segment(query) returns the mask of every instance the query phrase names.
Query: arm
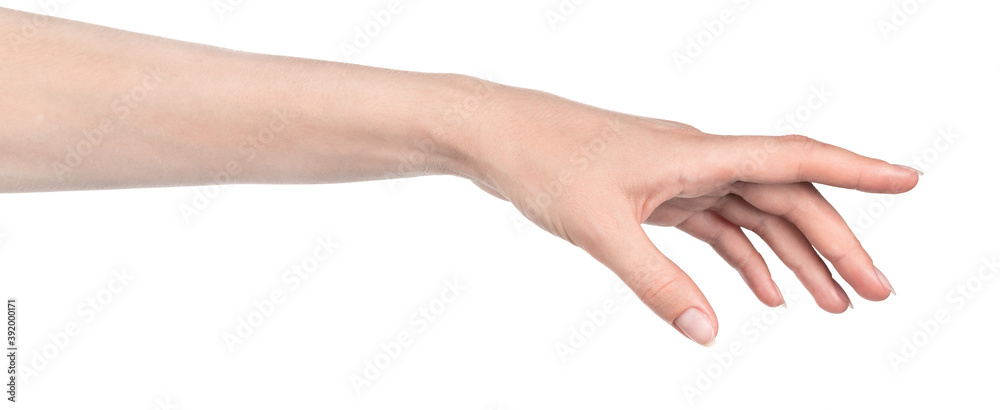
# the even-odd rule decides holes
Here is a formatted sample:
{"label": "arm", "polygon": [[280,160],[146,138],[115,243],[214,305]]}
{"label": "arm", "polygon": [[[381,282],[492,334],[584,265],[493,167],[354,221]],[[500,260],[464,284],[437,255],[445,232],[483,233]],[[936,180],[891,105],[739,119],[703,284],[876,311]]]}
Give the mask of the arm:
{"label": "arm", "polygon": [[[753,247],[740,227],[756,232],[795,273],[823,310],[842,313],[851,303],[820,257],[826,257],[861,297],[882,301],[893,291],[841,217],[809,181],[871,192],[900,193],[916,186],[917,171],[863,156],[804,137],[726,136],[707,134],[685,124],[614,113],[547,94],[456,75],[412,73],[329,62],[235,52],[57,19],[34,38],[0,52],[0,190],[12,192],[230,183],[323,183],[448,173],[469,178],[484,190],[511,203],[540,227],[578,246],[615,272],[654,312],[697,343],[711,344],[719,327],[714,312],[694,282],[651,243],[640,224],[674,226],[712,245],[741,275],[760,300],[772,307],[784,302],[760,254]],[[0,32],[12,31],[28,14],[0,9]]]}
{"label": "arm", "polygon": [[[6,97],[0,103],[0,191],[34,191],[209,184],[221,179],[236,183],[324,183],[462,171],[460,152],[447,144],[436,144],[434,153],[422,163],[400,169],[412,152],[419,152],[445,105],[455,103],[476,87],[474,81],[453,75],[411,73],[329,62],[243,53],[137,34],[55,18],[32,38],[0,49],[0,93]],[[0,9],[0,33],[14,31],[29,14]]]}

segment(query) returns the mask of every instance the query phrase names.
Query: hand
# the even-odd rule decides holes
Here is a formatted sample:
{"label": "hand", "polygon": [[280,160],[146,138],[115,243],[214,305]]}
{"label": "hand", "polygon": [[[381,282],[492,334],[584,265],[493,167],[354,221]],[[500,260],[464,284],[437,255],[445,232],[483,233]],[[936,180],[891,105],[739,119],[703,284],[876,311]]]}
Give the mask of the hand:
{"label": "hand", "polygon": [[820,256],[827,259],[860,296],[870,300],[884,300],[894,291],[837,211],[821,195],[811,182],[870,192],[901,193],[912,189],[919,179],[917,170],[866,157],[799,135],[779,136],[728,136],[707,134],[685,124],[616,113],[580,104],[541,92],[497,86],[471,123],[459,131],[474,134],[477,146],[469,155],[474,182],[489,193],[513,203],[531,222],[578,246],[615,272],[653,311],[695,342],[710,346],[718,330],[716,315],[701,291],[683,271],[657,249],[641,227],[641,223],[675,227],[711,245],[739,273],[756,296],[769,307],[784,303],[763,259],[740,228],[745,228],[760,236],[800,280],[822,309],[838,314],[851,304]]}

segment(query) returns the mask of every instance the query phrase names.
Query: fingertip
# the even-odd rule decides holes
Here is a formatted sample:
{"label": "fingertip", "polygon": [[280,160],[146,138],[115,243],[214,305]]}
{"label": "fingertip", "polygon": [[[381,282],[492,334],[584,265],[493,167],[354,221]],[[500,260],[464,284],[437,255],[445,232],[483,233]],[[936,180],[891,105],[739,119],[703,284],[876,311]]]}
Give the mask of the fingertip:
{"label": "fingertip", "polygon": [[761,258],[761,265],[754,274],[750,274],[740,271],[740,273],[748,287],[749,287],[759,301],[767,306],[772,307],[782,306],[785,302],[782,294],[780,290],[771,278],[769,270]]}
{"label": "fingertip", "polygon": [[858,295],[867,300],[872,301],[881,301],[885,300],[892,295],[892,290],[884,287],[880,284],[873,284],[867,286],[854,288]]}
{"label": "fingertip", "polygon": [[824,304],[820,304],[820,307],[825,311],[835,314],[841,314],[847,311],[851,306],[850,302],[836,302],[838,303]]}
{"label": "fingertip", "polygon": [[768,307],[775,308],[781,306],[785,306],[785,300],[782,293],[773,280],[768,280],[770,286],[762,284],[761,286],[751,287],[752,290],[759,301]]}
{"label": "fingertip", "polygon": [[893,164],[897,175],[893,180],[893,184],[891,186],[891,193],[903,193],[912,190],[917,184],[921,176],[925,174],[922,171],[905,165]]}
{"label": "fingertip", "polygon": [[910,191],[918,184],[921,172],[913,168],[906,166],[893,164],[880,160],[876,160],[877,162],[870,167],[859,169],[860,175],[857,175],[857,183],[845,186],[864,192],[873,193],[898,194]]}
{"label": "fingertip", "polygon": [[815,298],[817,303],[821,309],[830,313],[841,314],[849,309],[853,308],[852,302],[844,289],[837,283],[833,281],[833,287],[822,295]]}
{"label": "fingertip", "polygon": [[861,295],[864,299],[871,301],[882,301],[887,299],[891,294],[891,292],[887,290],[881,291],[875,294]]}
{"label": "fingertip", "polygon": [[[854,291],[861,297],[866,300],[873,301],[881,301],[887,299],[892,293],[892,289],[885,284],[879,277],[879,274],[873,270],[878,268],[872,268],[872,271],[859,271],[851,285]],[[842,296],[846,298],[846,293]],[[842,272],[840,276],[844,276]]]}
{"label": "fingertip", "polygon": [[772,284],[774,289],[774,295],[769,303],[765,302],[768,306],[774,308],[779,307],[779,306],[787,308],[785,299],[784,299],[783,295],[777,286],[772,280]]}

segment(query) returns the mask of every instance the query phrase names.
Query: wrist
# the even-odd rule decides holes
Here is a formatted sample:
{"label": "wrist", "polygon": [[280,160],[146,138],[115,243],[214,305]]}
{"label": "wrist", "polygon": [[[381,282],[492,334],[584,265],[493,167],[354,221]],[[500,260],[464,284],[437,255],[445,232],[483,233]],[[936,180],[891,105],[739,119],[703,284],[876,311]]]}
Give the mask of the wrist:
{"label": "wrist", "polygon": [[487,172],[485,158],[488,153],[486,149],[488,135],[484,134],[493,103],[504,86],[485,80],[470,76],[454,74],[432,74],[438,85],[435,89],[438,96],[429,111],[422,112],[420,124],[421,130],[417,149],[407,161],[415,162],[422,158],[429,158],[425,172],[432,174],[442,174],[459,176],[473,180],[483,180]]}

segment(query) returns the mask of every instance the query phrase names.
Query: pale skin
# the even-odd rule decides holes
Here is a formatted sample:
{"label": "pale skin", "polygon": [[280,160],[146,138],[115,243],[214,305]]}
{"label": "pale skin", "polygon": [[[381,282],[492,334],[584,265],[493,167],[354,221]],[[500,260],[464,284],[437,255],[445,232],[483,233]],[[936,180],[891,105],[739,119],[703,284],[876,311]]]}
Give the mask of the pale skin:
{"label": "pale skin", "polygon": [[[641,225],[673,226],[709,244],[740,274],[756,297],[770,307],[785,302],[762,258],[743,231],[755,232],[790,268],[822,309],[839,314],[851,302],[824,262],[825,258],[860,297],[875,301],[886,299],[894,290],[837,211],[818,193],[813,183],[877,193],[901,194],[916,186],[919,172],[801,136],[738,136],[709,134],[681,123],[621,114],[577,103],[547,93],[503,85],[461,75],[405,72],[332,62],[238,52],[13,11],[0,8],[0,33],[11,33],[0,47],[0,193],[240,183],[295,184],[329,183],[440,174],[466,178],[494,196],[510,202],[532,222],[579,247],[617,274],[654,312],[693,341],[710,346],[718,332],[718,320],[710,304],[691,278],[653,245]],[[36,25],[32,36],[23,35],[24,23]]]}

